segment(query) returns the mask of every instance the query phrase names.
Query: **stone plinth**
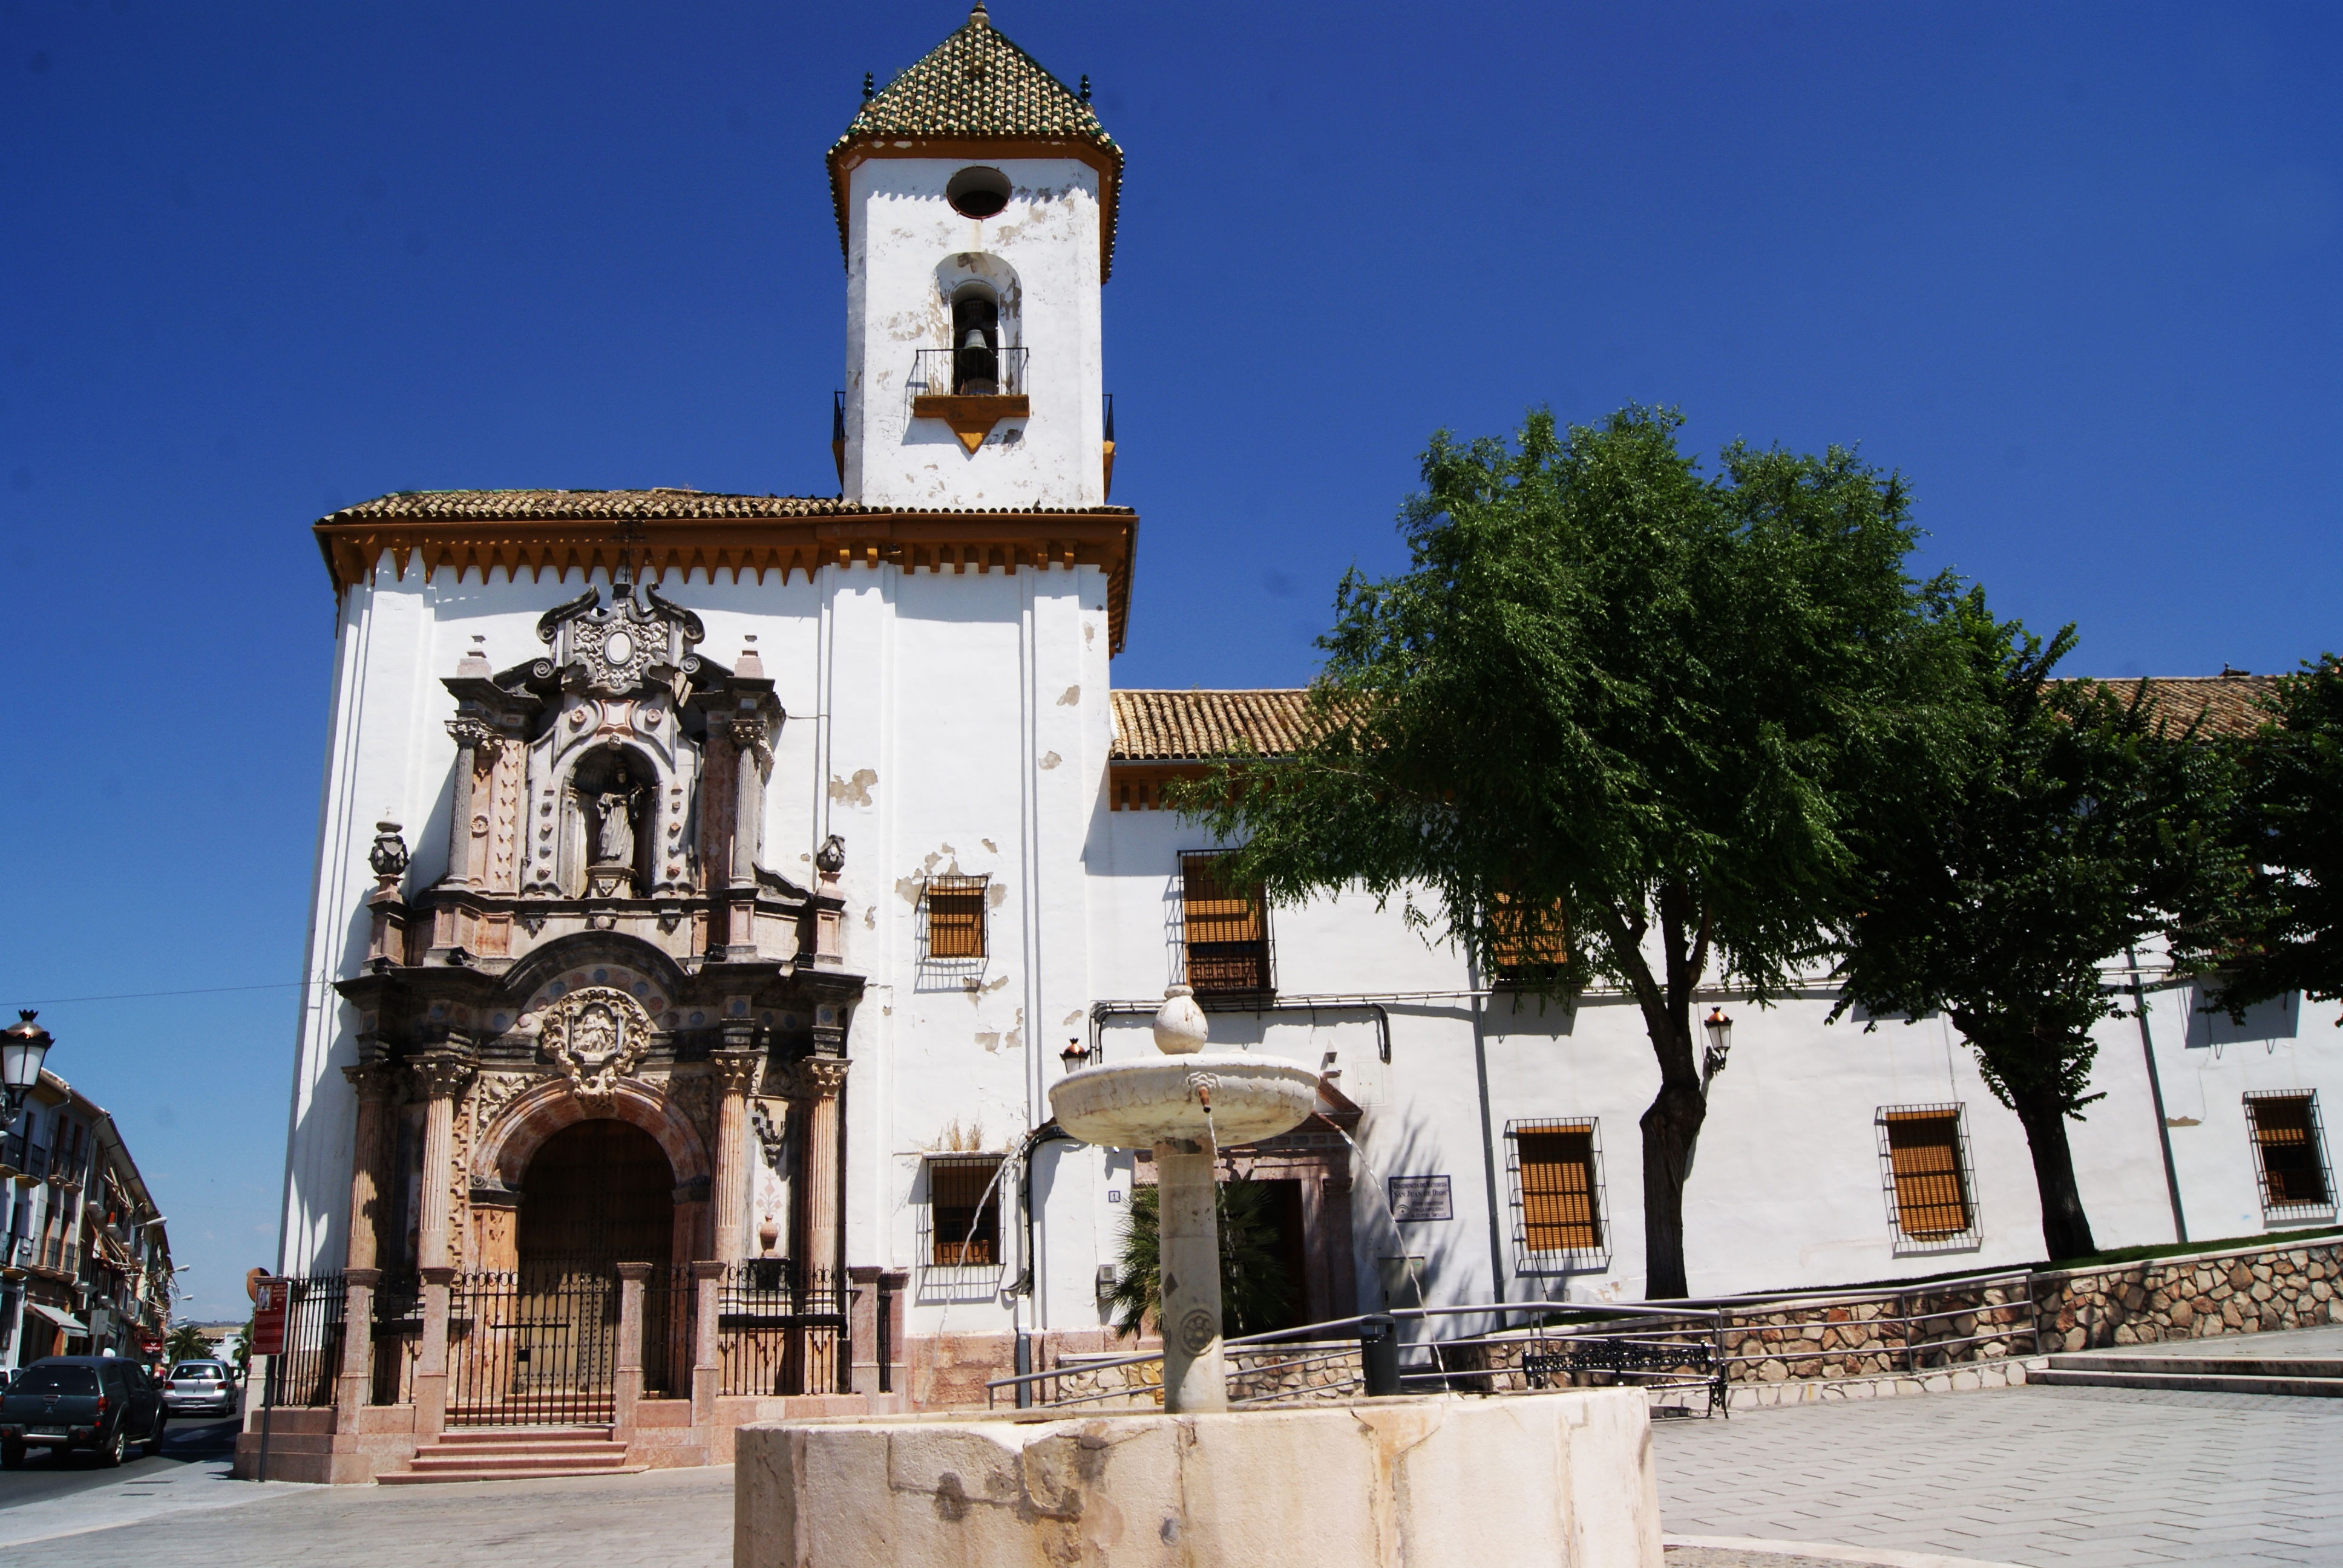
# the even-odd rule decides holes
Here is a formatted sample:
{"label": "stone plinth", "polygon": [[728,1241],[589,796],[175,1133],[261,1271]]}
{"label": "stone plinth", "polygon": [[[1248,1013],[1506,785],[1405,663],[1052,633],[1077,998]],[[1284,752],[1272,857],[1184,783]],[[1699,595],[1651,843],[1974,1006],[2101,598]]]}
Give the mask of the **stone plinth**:
{"label": "stone plinth", "polygon": [[1290,1568],[1485,1568],[1497,1563],[1576,1568],[1660,1568],[1662,1545],[1644,1394],[1612,1389],[1503,1398],[1413,1397],[1200,1415],[1130,1414],[1051,1420],[907,1418],[749,1426],[738,1432],[735,1568],[812,1568],[840,1563],[1001,1568],[1206,1568],[1254,1563]]}

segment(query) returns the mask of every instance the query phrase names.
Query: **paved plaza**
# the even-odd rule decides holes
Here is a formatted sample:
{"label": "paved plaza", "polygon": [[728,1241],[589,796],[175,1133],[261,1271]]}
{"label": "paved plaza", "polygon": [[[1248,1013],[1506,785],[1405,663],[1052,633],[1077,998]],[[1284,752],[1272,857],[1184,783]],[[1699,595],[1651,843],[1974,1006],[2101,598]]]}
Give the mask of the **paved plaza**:
{"label": "paved plaza", "polygon": [[[1867,1549],[1892,1563],[1898,1553],[2055,1568],[2121,1568],[2165,1563],[2343,1565],[2343,1401],[2028,1386],[2007,1391],[1800,1406],[1660,1424],[1655,1432],[1666,1530],[1672,1537],[1738,1538]],[[731,1471],[699,1469],[608,1478],[397,1488],[256,1487],[226,1480],[213,1465],[190,1465],[165,1497],[154,1481],[132,1480],[0,1512],[0,1565],[73,1562],[78,1568],[311,1568],[323,1562],[381,1568],[722,1568],[730,1562]],[[1671,1553],[1671,1568],[1790,1568],[1782,1557],[1722,1550]]]}

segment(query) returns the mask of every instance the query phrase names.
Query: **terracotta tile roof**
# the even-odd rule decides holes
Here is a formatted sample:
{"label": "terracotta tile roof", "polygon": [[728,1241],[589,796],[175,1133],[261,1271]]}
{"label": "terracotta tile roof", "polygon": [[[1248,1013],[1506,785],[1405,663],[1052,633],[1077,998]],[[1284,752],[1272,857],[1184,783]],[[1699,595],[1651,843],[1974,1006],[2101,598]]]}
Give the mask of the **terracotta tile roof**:
{"label": "terracotta tile roof", "polygon": [[1102,272],[1111,270],[1116,198],[1123,153],[1088,104],[991,25],[980,0],[967,22],[867,101],[827,155],[843,246],[847,234],[841,156],[857,144],[900,140],[1070,142],[1092,150],[1102,163]]}
{"label": "terracotta tile roof", "polygon": [[1242,740],[1265,754],[1290,754],[1309,724],[1305,689],[1192,690],[1114,690],[1111,694],[1115,733],[1111,756],[1117,760],[1182,760],[1209,758],[1234,750]]}
{"label": "terracotta tile roof", "polygon": [[321,525],[375,520],[598,520],[721,518],[783,518],[1000,515],[1005,517],[1132,515],[1131,508],[1105,506],[1078,508],[920,508],[869,506],[843,498],[715,493],[679,488],[634,490],[491,489],[397,492],[346,508],[320,519]]}
{"label": "terracotta tile roof", "polygon": [[2251,736],[2268,718],[2254,703],[2276,687],[2277,676],[2239,675],[2204,677],[2127,678],[2104,679],[2099,682],[2127,704],[2143,684],[2148,689],[2148,698],[2167,721],[2182,726],[2203,716],[2202,735],[2216,739]]}
{"label": "terracotta tile roof", "polygon": [[[1242,740],[1265,754],[1290,754],[1307,728],[1307,691],[1302,689],[1192,690],[1117,690],[1111,693],[1115,729],[1111,757],[1123,761],[1164,761],[1204,759],[1233,750]],[[2251,735],[2264,718],[2253,703],[2274,685],[2274,676],[2147,678],[2150,698],[2168,719],[2180,726],[2204,714],[2203,734],[2212,739]],[[2128,702],[2141,679],[2103,680],[2121,700]]]}

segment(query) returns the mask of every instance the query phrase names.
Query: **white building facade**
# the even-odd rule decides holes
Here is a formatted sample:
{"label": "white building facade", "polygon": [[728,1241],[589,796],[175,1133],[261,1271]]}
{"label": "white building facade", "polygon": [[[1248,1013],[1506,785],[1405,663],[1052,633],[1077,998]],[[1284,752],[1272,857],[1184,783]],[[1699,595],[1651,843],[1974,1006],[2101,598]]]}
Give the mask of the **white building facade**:
{"label": "white building facade", "polygon": [[[1355,896],[1260,915],[1215,880],[1202,831],[1160,807],[1161,785],[1241,737],[1272,751],[1291,734],[1297,693],[1114,692],[1138,518],[1114,504],[1100,298],[1111,267],[1121,154],[1086,104],[990,27],[982,10],[866,106],[829,156],[847,266],[847,386],[835,432],[842,496],[811,499],[659,490],[396,494],[333,514],[316,528],[338,598],[337,671],[309,964],[338,983],[306,1012],[297,1051],[281,1269],[413,1272],[431,1289],[543,1265],[719,1264],[857,1316],[837,1364],[779,1373],[792,1393],[901,1376],[925,1402],[979,1398],[1021,1331],[1073,1347],[1105,1343],[1099,1286],[1146,1162],[1055,1136],[1046,1091],[1072,1064],[1146,1050],[1145,1016],[1172,982],[1196,986],[1222,1045],[1252,1045],[1322,1069],[1321,1116],[1231,1166],[1274,1183],[1297,1323],[1403,1300],[1638,1299],[1643,1288],[1639,1127],[1658,1075],[1635,1009],[1600,993],[1569,1008],[1507,989]],[[2024,1136],[1943,1022],[1830,1025],[1822,985],[1763,1010],[1715,993],[1735,1022],[1685,1204],[1693,1284],[1712,1293],[1942,1273],[2039,1259],[2042,1239]],[[2150,989],[2147,1016],[2106,1025],[2095,1107],[2073,1132],[2084,1200],[2105,1245],[2242,1235],[2333,1220],[2319,1107],[2343,1088],[2343,1038],[2298,1007],[2268,1009],[2242,1030],[2198,1013],[2187,988]],[[2300,1117],[2317,1175],[2300,1175],[2281,1131]]]}

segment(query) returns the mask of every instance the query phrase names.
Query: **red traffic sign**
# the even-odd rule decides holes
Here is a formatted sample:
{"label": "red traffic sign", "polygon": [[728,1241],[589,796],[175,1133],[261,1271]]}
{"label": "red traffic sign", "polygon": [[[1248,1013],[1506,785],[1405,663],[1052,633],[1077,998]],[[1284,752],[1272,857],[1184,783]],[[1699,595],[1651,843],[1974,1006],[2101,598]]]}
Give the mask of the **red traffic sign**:
{"label": "red traffic sign", "polygon": [[265,1277],[256,1282],[250,1354],[273,1357],[283,1353],[285,1348],[287,1299],[289,1295],[289,1282],[282,1278]]}

